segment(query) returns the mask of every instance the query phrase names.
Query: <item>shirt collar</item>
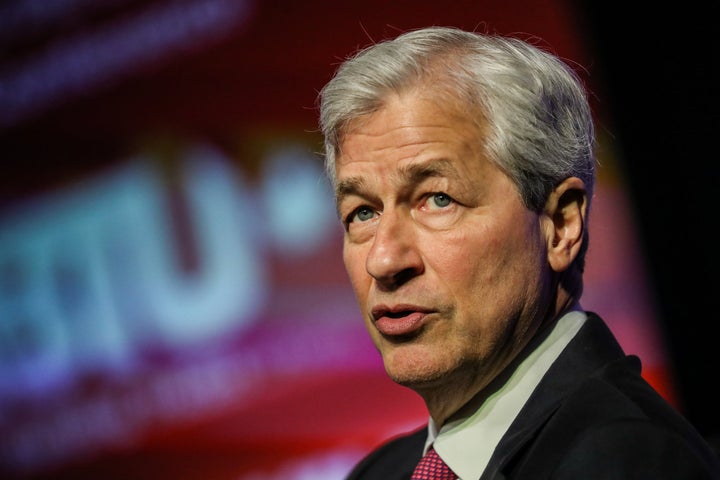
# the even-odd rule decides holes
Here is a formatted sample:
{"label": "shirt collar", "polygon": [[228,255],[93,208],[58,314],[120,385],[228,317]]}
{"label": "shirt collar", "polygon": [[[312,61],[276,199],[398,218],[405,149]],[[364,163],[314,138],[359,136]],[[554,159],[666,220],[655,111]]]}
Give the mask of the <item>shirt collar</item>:
{"label": "shirt collar", "polygon": [[550,367],[586,320],[586,313],[574,309],[559,318],[548,335],[515,369],[502,386],[486,398],[479,399],[477,408],[470,409],[472,413],[468,416],[448,422],[439,429],[431,417],[428,423],[428,434],[424,449],[425,454],[432,444],[440,456],[461,479],[479,478],[486,467],[498,443]]}

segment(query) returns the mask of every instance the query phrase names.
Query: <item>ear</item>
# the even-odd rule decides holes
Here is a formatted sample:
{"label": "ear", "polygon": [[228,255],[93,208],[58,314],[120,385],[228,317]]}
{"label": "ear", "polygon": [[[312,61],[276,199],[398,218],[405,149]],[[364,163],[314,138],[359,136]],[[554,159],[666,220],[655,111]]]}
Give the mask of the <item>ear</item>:
{"label": "ear", "polygon": [[586,226],[587,194],[583,181],[576,177],[570,177],[561,182],[551,193],[545,205],[544,213],[548,221],[546,230],[547,236],[548,261],[552,269],[557,272],[565,271],[572,263],[577,256],[584,240],[584,230]]}

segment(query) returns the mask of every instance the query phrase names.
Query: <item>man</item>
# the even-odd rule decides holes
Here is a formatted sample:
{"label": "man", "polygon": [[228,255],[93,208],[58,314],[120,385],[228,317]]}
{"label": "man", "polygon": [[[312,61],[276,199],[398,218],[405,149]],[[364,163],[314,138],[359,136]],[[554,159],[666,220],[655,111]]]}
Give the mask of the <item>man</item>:
{"label": "man", "polygon": [[445,478],[482,479],[597,478],[720,478],[717,457],[692,426],[641,378],[639,359],[625,355],[601,317],[580,307],[595,163],[593,120],[583,87],[571,69],[554,56],[520,40],[436,27],[409,32],[361,51],[342,65],[320,94],[320,122],[325,141],[327,170],[335,189],[338,213],[345,229],[343,258],[367,328],[391,379],[418,392],[431,414],[427,426],[385,444],[362,460],[349,475],[349,479],[408,479],[424,455],[446,468]]}

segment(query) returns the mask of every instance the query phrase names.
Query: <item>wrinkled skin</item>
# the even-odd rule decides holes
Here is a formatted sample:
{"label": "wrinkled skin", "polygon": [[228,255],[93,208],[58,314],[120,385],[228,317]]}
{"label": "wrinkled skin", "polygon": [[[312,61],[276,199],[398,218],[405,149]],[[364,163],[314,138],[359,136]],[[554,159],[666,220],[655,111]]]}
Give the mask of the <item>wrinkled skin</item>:
{"label": "wrinkled skin", "polygon": [[483,128],[446,100],[438,101],[416,89],[388,97],[382,109],[352,122],[345,131],[336,165],[338,210],[345,227],[343,259],[367,328],[391,379],[420,393],[434,419],[439,425],[472,397],[482,390],[522,349],[540,328],[575,300],[558,286],[557,274],[567,268],[579,249],[584,213],[584,202],[560,202],[564,190],[584,188],[577,178],[567,179],[552,196],[545,211],[537,213],[526,208],[513,181],[483,155]]}

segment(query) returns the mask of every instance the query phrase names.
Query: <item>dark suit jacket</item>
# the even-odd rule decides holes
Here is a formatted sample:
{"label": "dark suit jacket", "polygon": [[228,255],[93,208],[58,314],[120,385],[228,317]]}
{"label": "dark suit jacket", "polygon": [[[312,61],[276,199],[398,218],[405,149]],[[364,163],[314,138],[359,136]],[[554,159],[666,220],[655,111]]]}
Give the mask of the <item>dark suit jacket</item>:
{"label": "dark suit jacket", "polygon": [[[551,367],[506,433],[501,439],[481,479],[603,479],[720,479],[720,467],[717,455],[690,424],[641,377],[640,360],[635,356],[626,356],[611,332],[601,318],[588,312],[588,320]],[[426,426],[416,431],[390,441],[371,453],[354,468],[347,479],[397,480],[409,478],[422,453],[427,430]]]}

